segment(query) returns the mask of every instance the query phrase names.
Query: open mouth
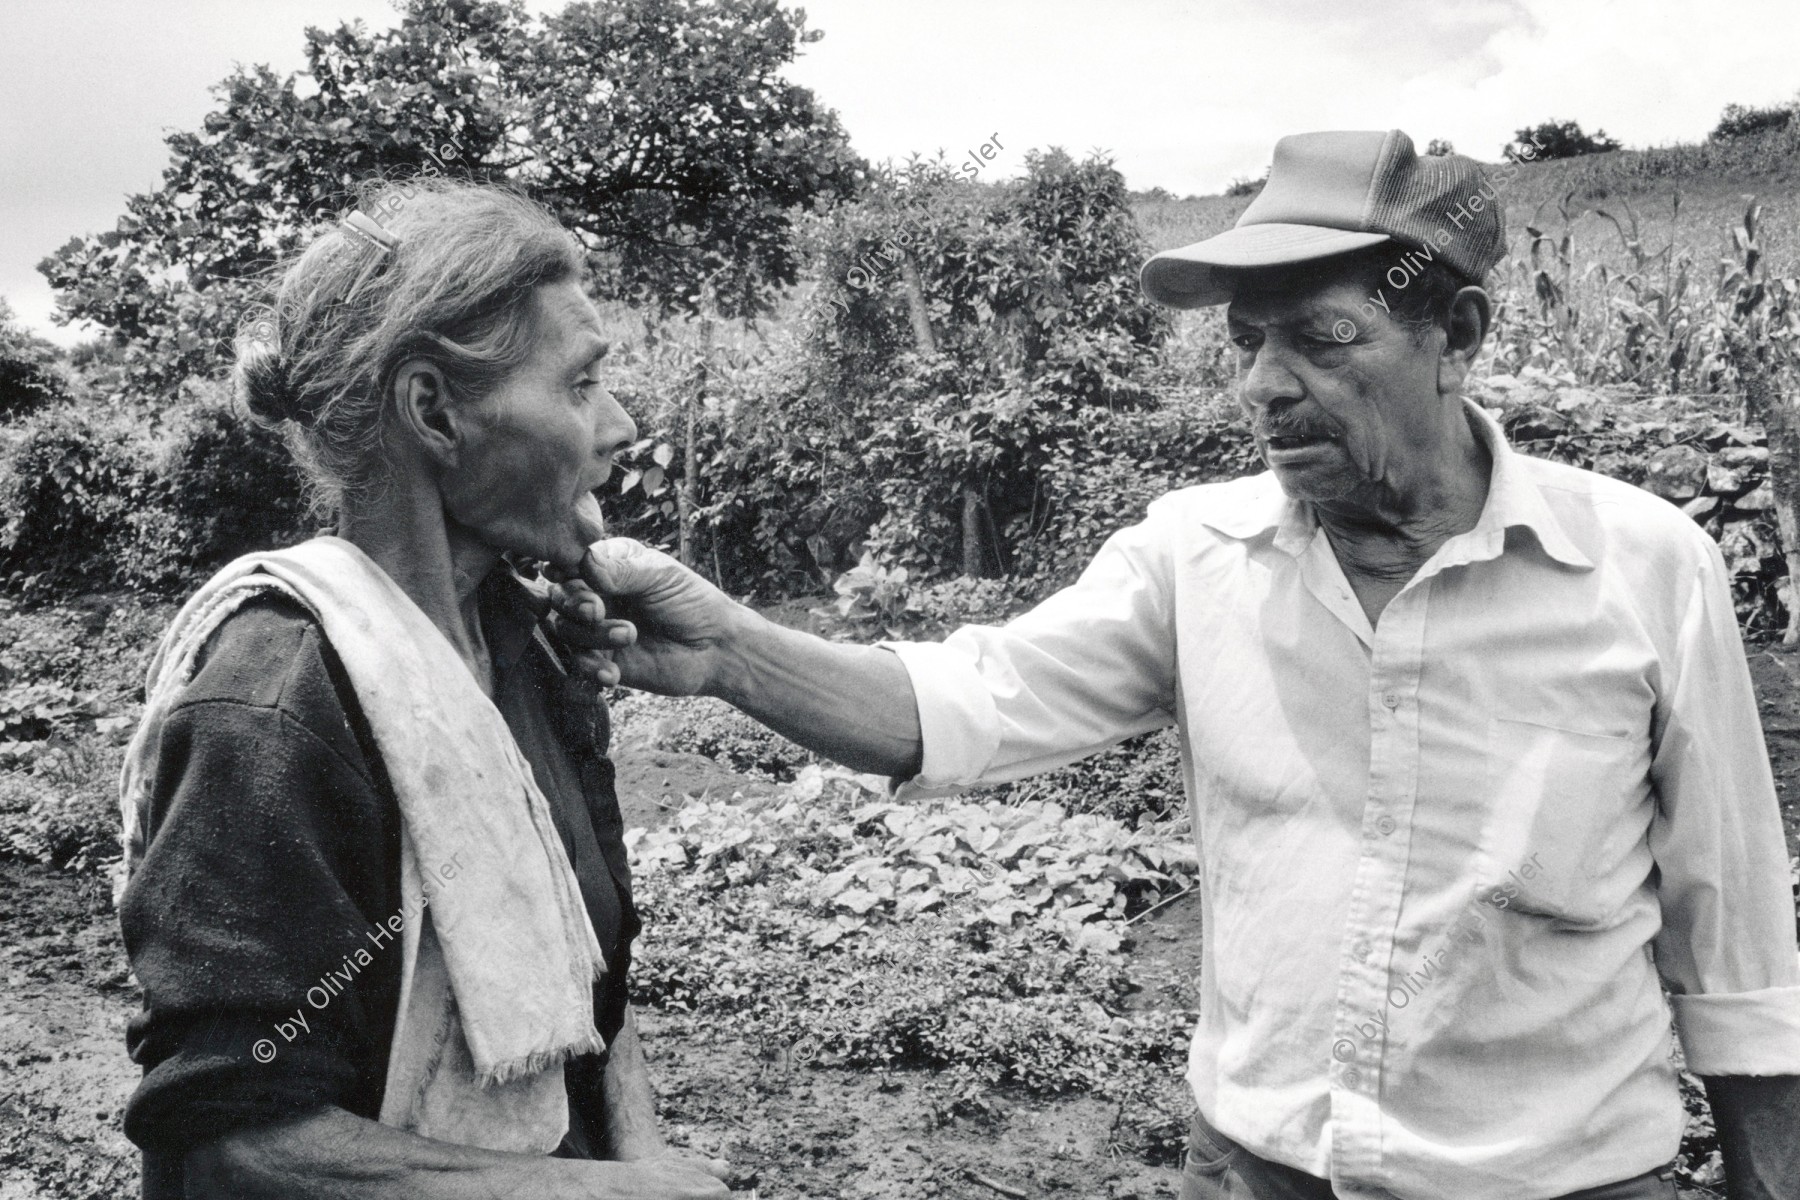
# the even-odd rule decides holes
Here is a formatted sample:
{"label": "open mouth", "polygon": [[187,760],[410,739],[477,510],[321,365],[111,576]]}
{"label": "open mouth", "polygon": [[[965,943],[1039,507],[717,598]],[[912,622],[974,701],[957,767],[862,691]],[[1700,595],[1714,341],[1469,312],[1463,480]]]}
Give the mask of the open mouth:
{"label": "open mouth", "polygon": [[1270,434],[1266,439],[1268,447],[1273,450],[1290,450],[1328,444],[1336,440],[1327,434],[1299,434],[1277,435]]}

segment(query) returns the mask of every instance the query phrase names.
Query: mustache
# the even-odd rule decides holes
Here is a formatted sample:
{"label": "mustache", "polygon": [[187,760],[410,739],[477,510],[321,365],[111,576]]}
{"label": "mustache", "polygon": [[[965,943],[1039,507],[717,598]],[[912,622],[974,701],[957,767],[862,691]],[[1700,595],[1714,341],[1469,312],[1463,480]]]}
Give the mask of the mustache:
{"label": "mustache", "polygon": [[1265,440],[1271,437],[1296,438],[1315,438],[1336,439],[1337,430],[1328,423],[1300,418],[1277,417],[1267,415],[1253,423],[1253,435]]}

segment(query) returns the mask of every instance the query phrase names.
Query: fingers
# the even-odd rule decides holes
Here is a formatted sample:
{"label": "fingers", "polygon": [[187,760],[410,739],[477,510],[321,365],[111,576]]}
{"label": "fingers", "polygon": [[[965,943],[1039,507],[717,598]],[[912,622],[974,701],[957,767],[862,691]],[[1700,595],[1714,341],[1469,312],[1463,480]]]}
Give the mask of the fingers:
{"label": "fingers", "polygon": [[612,619],[592,622],[580,616],[571,616],[558,613],[552,615],[548,621],[551,631],[564,643],[574,649],[607,651],[619,649],[635,644],[637,640],[637,627],[630,621]]}
{"label": "fingers", "polygon": [[606,687],[618,686],[621,676],[620,669],[607,651],[589,649],[578,651],[574,656],[574,668],[581,674],[592,679],[601,686]]}
{"label": "fingers", "polygon": [[674,560],[634,539],[619,537],[601,539],[590,545],[580,564],[579,575],[594,591],[608,596],[627,597],[639,594],[652,583],[665,565],[674,565]]}
{"label": "fingers", "polygon": [[593,625],[599,625],[606,614],[604,600],[584,581],[578,578],[572,578],[553,587],[550,591],[551,604],[557,612],[571,620]]}

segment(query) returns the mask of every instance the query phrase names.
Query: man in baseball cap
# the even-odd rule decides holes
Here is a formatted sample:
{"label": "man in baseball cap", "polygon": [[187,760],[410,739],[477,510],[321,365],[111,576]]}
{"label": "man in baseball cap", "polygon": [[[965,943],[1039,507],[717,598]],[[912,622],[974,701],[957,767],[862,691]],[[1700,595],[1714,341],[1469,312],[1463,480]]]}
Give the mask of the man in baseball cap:
{"label": "man in baseball cap", "polygon": [[920,796],[1023,778],[1159,726],[1177,726],[1202,864],[1202,1004],[1186,1073],[1197,1100],[1182,1199],[1664,1200],[1686,1119],[1671,1058],[1671,1015],[1689,1069],[1706,1079],[1734,1199],[1800,1195],[1800,970],[1785,842],[1722,557],[1705,532],[1671,505],[1617,480],[1514,453],[1494,419],[1460,395],[1488,334],[1492,306],[1480,282],[1502,253],[1501,181],[1464,157],[1418,157],[1404,133],[1307,133],[1280,141],[1265,189],[1230,232],[1150,259],[1141,278],[1151,297],[1177,307],[1223,304],[1240,367],[1239,398],[1271,471],[1168,493],[1106,543],[1078,582],[1003,627],[966,626],[941,643],[835,644],[765,621],[661,553],[620,538],[592,547],[583,577],[637,621],[638,640],[605,669],[635,688],[720,695],[793,739]]}

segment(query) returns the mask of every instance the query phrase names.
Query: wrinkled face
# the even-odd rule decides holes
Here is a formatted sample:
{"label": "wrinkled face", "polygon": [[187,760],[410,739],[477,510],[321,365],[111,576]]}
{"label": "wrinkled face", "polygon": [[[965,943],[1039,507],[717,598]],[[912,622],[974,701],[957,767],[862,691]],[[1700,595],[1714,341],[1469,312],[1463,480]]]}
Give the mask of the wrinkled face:
{"label": "wrinkled face", "polygon": [[1240,287],[1227,312],[1229,335],[1239,354],[1239,401],[1250,416],[1259,450],[1288,495],[1308,502],[1356,504],[1404,489],[1410,470],[1437,452],[1443,426],[1438,366],[1445,335],[1435,328],[1422,339],[1368,303],[1367,290],[1354,278],[1297,279],[1291,275],[1261,287],[1254,275]]}
{"label": "wrinkled face", "polygon": [[532,355],[484,397],[463,402],[466,436],[455,468],[440,481],[449,518],[486,545],[545,561],[572,564],[580,559],[592,530],[577,519],[578,504],[592,509],[591,493],[609,479],[614,455],[637,438],[635,424],[597,379],[598,364],[606,349],[596,310],[574,281],[540,286],[536,297],[538,338]]}

